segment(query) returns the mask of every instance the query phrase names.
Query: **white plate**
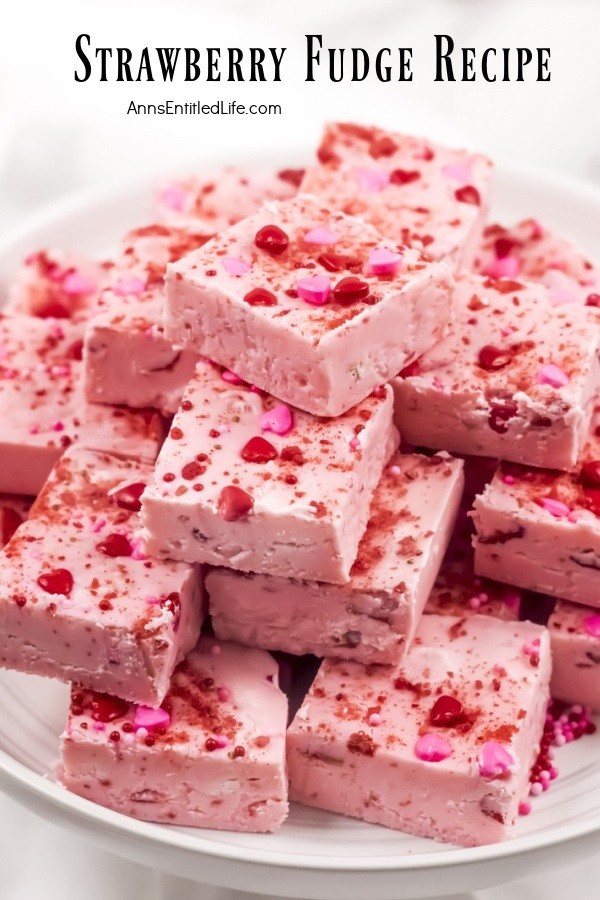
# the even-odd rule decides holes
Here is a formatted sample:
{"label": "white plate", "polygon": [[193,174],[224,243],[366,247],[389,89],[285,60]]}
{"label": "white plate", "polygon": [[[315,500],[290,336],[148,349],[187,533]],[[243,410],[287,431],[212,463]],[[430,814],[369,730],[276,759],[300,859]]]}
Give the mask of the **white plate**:
{"label": "white plate", "polygon": [[[280,833],[271,837],[185,829],[142,823],[101,808],[70,794],[46,777],[55,759],[66,706],[66,688],[60,684],[6,672],[0,672],[0,786],[40,815],[72,829],[105,849],[174,874],[226,887],[284,896],[334,900],[361,900],[368,895],[382,900],[448,894],[516,880],[543,867],[572,863],[598,848],[600,825],[600,734],[561,749],[557,761],[561,776],[548,793],[534,801],[534,813],[520,821],[514,838],[505,844],[473,849],[455,849],[374,826],[297,806]],[[0,251],[0,285],[7,280],[24,253],[41,245],[67,246],[89,252],[104,252],[125,228],[148,217],[150,190],[147,184],[72,201],[40,216]],[[600,194],[589,187],[559,177],[502,168],[497,179],[495,214],[507,221],[523,216],[536,216],[581,243],[590,254],[600,258]]]}

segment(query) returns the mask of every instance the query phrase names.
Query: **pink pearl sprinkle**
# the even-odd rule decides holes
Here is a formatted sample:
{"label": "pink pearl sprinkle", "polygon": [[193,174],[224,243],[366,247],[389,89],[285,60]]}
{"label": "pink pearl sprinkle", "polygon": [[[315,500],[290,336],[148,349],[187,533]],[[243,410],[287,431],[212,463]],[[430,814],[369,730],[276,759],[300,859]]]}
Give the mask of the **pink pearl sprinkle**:
{"label": "pink pearl sprinkle", "polygon": [[566,386],[570,380],[564,371],[559,367],[552,363],[544,364],[539,371],[536,379],[538,384],[547,384],[553,387],[558,388]]}
{"label": "pink pearl sprinkle", "polygon": [[507,474],[505,475],[504,475],[502,479],[504,483],[508,485],[514,485],[516,480],[513,475]]}
{"label": "pink pearl sprinkle", "polygon": [[251,265],[241,258],[231,257],[224,257],[222,260],[223,267],[228,274],[235,277],[238,277],[248,273],[251,269]]}
{"label": "pink pearl sprinkle", "polygon": [[600,615],[590,615],[584,619],[583,624],[584,629],[587,634],[591,636],[596,638],[600,638]]}
{"label": "pink pearl sprinkle", "polygon": [[64,430],[64,425],[61,421],[57,421],[53,426],[53,430],[56,432],[60,432]]}
{"label": "pink pearl sprinkle", "polygon": [[366,192],[379,192],[385,188],[388,184],[390,179],[389,173],[385,172],[381,170],[364,168],[359,168],[355,170],[354,175],[360,189]]}
{"label": "pink pearl sprinkle", "polygon": [[135,736],[131,733],[126,732],[121,734],[121,743],[126,746],[129,746],[133,744],[135,740]]}
{"label": "pink pearl sprinkle", "polygon": [[330,280],[326,275],[318,274],[300,279],[296,283],[296,289],[300,298],[313,305],[322,305],[327,302],[331,291],[331,284]]}
{"label": "pink pearl sprinkle", "polygon": [[107,520],[103,518],[98,518],[94,523],[92,529],[93,533],[98,533],[103,529],[107,522]]}
{"label": "pink pearl sprinkle", "polygon": [[95,731],[101,732],[105,730],[105,726],[104,723],[98,722],[94,722],[93,727]]}
{"label": "pink pearl sprinkle", "polygon": [[382,719],[381,715],[376,713],[372,713],[368,719],[368,724],[373,727],[376,727],[382,724]]}
{"label": "pink pearl sprinkle", "polygon": [[398,465],[393,465],[389,467],[389,473],[394,476],[399,476],[401,473],[401,469]]}
{"label": "pink pearl sprinkle", "polygon": [[262,430],[274,433],[280,435],[286,435],[293,429],[293,421],[291,411],[287,405],[281,404],[266,412],[259,417],[259,423]]}
{"label": "pink pearl sprinkle", "polygon": [[329,229],[325,227],[317,227],[310,230],[304,235],[304,242],[309,243],[323,245],[330,245],[335,243],[338,241],[338,237]]}
{"label": "pink pearl sprinkle", "polygon": [[67,275],[64,280],[62,287],[66,294],[83,295],[92,293],[96,287],[95,283],[89,278],[76,271]]}
{"label": "pink pearl sprinkle", "polygon": [[145,706],[137,706],[135,711],[134,720],[134,726],[137,728],[144,728],[149,731],[162,727],[168,727],[170,723],[170,716],[168,712],[162,708],[156,709]]}
{"label": "pink pearl sprinkle", "polygon": [[481,600],[477,597],[474,597],[470,598],[469,603],[470,608],[475,609],[479,609],[481,606]]}
{"label": "pink pearl sprinkle", "polygon": [[533,782],[530,787],[530,796],[539,796],[543,791],[542,785],[538,782]]}
{"label": "pink pearl sprinkle", "polygon": [[483,744],[478,760],[480,775],[484,778],[493,778],[502,777],[508,774],[515,766],[515,761],[513,755],[509,752],[505,746],[495,741],[489,741]]}
{"label": "pink pearl sprinkle", "polygon": [[215,739],[216,743],[219,748],[224,748],[228,745],[229,741],[227,737],[223,735],[218,735]]}
{"label": "pink pearl sprinkle", "polygon": [[177,185],[169,185],[162,190],[159,195],[159,202],[164,206],[178,212],[183,210],[185,203],[187,193],[184,189]]}
{"label": "pink pearl sprinkle", "polygon": [[376,248],[371,252],[367,261],[367,271],[374,275],[379,275],[392,274],[396,273],[402,264],[403,258],[401,254],[396,253],[384,248]]}
{"label": "pink pearl sprinkle", "polygon": [[222,702],[227,702],[230,698],[231,695],[229,689],[224,687],[220,687],[217,692],[218,699]]}
{"label": "pink pearl sprinkle", "polygon": [[428,733],[421,736],[416,742],[414,748],[415,755],[421,760],[429,762],[438,762],[448,758],[452,752],[451,744],[444,738],[432,733]]}
{"label": "pink pearl sprinkle", "polygon": [[113,291],[117,296],[136,295],[142,294],[146,287],[146,282],[136,276],[129,276],[118,279],[113,286]]}
{"label": "pink pearl sprinkle", "polygon": [[525,816],[530,814],[532,809],[531,803],[524,801],[519,804],[518,812],[520,816]]}
{"label": "pink pearl sprinkle", "polygon": [[560,518],[567,517],[571,511],[567,505],[560,501],[553,498],[543,498],[537,501],[539,506],[556,518]]}

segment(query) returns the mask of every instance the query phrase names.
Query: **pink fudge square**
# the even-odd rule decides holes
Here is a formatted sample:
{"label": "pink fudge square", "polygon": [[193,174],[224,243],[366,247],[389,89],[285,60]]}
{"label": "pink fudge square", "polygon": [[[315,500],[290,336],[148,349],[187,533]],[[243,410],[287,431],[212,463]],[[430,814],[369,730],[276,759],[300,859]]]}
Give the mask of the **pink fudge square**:
{"label": "pink fudge square", "polygon": [[154,477],[143,497],[144,536],[150,553],[156,556],[225,566],[232,569],[339,583],[346,582],[368,519],[369,504],[384,465],[398,442],[391,420],[392,404],[391,388],[383,387],[338,419],[320,419],[286,406],[239,381],[234,374],[200,362],[157,461]]}
{"label": "pink fudge square", "polygon": [[289,199],[295,195],[305,170],[289,168],[276,172],[263,168],[242,169],[231,167],[225,167],[210,173],[165,181],[160,185],[157,194],[157,211],[162,221],[170,225],[191,228],[201,227],[214,233],[224,230],[244,218],[256,212],[263,202]]}
{"label": "pink fudge square", "polygon": [[593,306],[600,306],[600,268],[594,263],[573,243],[549,230],[533,219],[527,219],[509,228],[494,224],[485,227],[480,246],[476,253],[475,270],[494,278],[503,277],[520,278],[542,283],[548,288],[550,300],[558,304],[570,302]]}
{"label": "pink fudge square", "polygon": [[108,450],[120,456],[139,458],[150,463],[155,459],[162,434],[162,424],[156,415],[147,411],[136,412],[87,403],[82,384],[82,326],[70,322],[16,315],[0,318],[0,417],[3,423],[0,441],[0,492],[34,495],[38,493],[56,461],[68,446],[77,443],[94,450]]}
{"label": "pink fudge square", "polygon": [[503,622],[484,616],[458,618],[429,615],[422,618],[412,648],[398,667],[365,667],[357,662],[325,660],[288,732],[288,766],[291,800],[421,836],[465,846],[489,844],[507,838],[516,820],[519,804],[528,794],[530,768],[537,755],[549,698],[550,650],[547,630],[527,622]]}
{"label": "pink fudge square", "polygon": [[71,791],[101,805],[141,820],[185,826],[247,832],[274,832],[286,818],[288,810],[285,762],[286,695],[278,688],[278,671],[276,661],[267,653],[203,638],[173,673],[168,693],[159,711],[136,706],[74,686],[71,695],[71,708],[61,745],[60,781]]}
{"label": "pink fudge square", "polygon": [[574,465],[584,442],[589,422],[589,401],[598,386],[600,371],[598,360],[599,331],[596,311],[569,304],[554,307],[544,286],[507,279],[496,280],[469,274],[458,275],[454,297],[456,314],[446,337],[393,381],[396,403],[396,421],[404,440],[415,445],[481,456],[497,457],[532,465],[568,469]]}
{"label": "pink fudge square", "polygon": [[108,269],[104,264],[67,252],[55,250],[40,250],[27,256],[9,289],[7,302],[3,309],[3,313],[30,315],[42,318],[69,319],[75,322],[86,320],[94,309],[101,290],[108,276]]}
{"label": "pink fudge square", "polygon": [[354,659],[364,663],[396,663],[409,647],[450,537],[462,491],[462,462],[443,455],[430,457],[398,454],[390,460],[374,493],[367,528],[361,540],[348,584],[342,586],[263,575],[248,575],[225,569],[214,569],[207,574],[206,581],[212,624],[218,637],[250,645],[297,654],[311,653],[318,656]]}
{"label": "pink fudge square", "polygon": [[548,622],[552,655],[552,669],[551,688],[552,696],[569,704],[579,704],[600,711],[600,616],[595,609],[563,601],[559,599]]}
{"label": "pink fudge square", "polygon": [[155,706],[163,700],[173,668],[196,643],[203,615],[198,574],[193,566],[170,561],[150,560],[144,555],[135,534],[138,524],[139,494],[151,476],[151,465],[75,448],[66,452],[55,468],[32,509],[29,519],[19,527],[0,555],[0,666],[76,682],[89,688]]}
{"label": "pink fudge square", "polygon": [[[576,468],[569,473],[535,469],[503,463],[474,505],[473,518],[476,531],[475,545],[475,564],[477,573],[502,581],[508,581],[528,589],[599,608],[598,573],[600,566],[600,443],[594,427]],[[599,421],[595,412],[593,422]]]}
{"label": "pink fudge square", "polygon": [[268,205],[168,269],[164,334],[178,345],[188,346],[284,401],[319,416],[337,416],[349,409],[442,337],[450,314],[450,270],[445,264],[426,261],[417,249],[390,249],[376,231],[361,220],[344,216],[311,197],[301,196],[285,203]]}
{"label": "pink fudge square", "polygon": [[488,207],[492,169],[491,161],[482,155],[440,146],[420,138],[347,123],[331,123],[326,126],[317,155],[321,165],[309,168],[301,186],[302,191],[317,195],[335,209],[363,218],[394,243],[421,247],[429,257],[436,259],[447,258],[454,266],[469,265],[480,238]]}

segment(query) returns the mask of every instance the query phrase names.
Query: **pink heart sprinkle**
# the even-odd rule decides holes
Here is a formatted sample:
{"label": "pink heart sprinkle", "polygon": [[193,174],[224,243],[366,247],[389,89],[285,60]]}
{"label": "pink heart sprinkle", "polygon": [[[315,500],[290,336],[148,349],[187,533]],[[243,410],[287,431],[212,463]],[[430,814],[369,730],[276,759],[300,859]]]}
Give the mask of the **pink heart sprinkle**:
{"label": "pink heart sprinkle", "polygon": [[287,405],[281,404],[262,414],[259,418],[259,423],[262,430],[271,432],[280,435],[286,435],[293,429],[293,421],[291,411]]}
{"label": "pink heart sprinkle", "polygon": [[480,776],[484,778],[492,778],[503,777],[515,770],[515,760],[512,754],[500,743],[493,741],[485,742],[478,759]]}
{"label": "pink heart sprinkle", "polygon": [[556,518],[560,518],[567,517],[571,511],[567,505],[560,501],[553,498],[543,498],[539,500],[537,504]]}
{"label": "pink heart sprinkle", "polygon": [[401,254],[396,253],[384,248],[377,248],[370,253],[367,263],[367,269],[369,273],[376,275],[393,274],[400,268],[403,258]]}
{"label": "pink heart sprinkle", "polygon": [[176,185],[169,185],[160,192],[159,197],[159,202],[163,205],[175,211],[182,211],[184,207],[187,193],[184,189]]}
{"label": "pink heart sprinkle", "polygon": [[307,243],[326,245],[334,244],[338,241],[338,237],[329,229],[325,227],[317,227],[307,232],[304,236],[304,241]]}
{"label": "pink heart sprinkle", "polygon": [[117,296],[136,295],[140,294],[146,289],[146,284],[143,280],[136,276],[127,276],[117,280],[113,287],[113,291]]}
{"label": "pink heart sprinkle", "polygon": [[63,283],[63,290],[68,294],[83,295],[92,293],[96,287],[95,283],[89,278],[76,271],[67,275]]}
{"label": "pink heart sprinkle", "polygon": [[487,275],[493,278],[513,278],[517,277],[520,271],[520,263],[517,257],[508,255],[508,256],[501,258],[495,260],[491,263],[483,270],[483,274]]}
{"label": "pink heart sprinkle", "polygon": [[300,298],[313,305],[321,305],[326,303],[331,292],[331,285],[330,280],[327,276],[320,274],[311,276],[300,279],[296,282],[296,289]]}
{"label": "pink heart sprinkle", "polygon": [[547,384],[553,387],[558,388],[566,386],[570,380],[564,371],[559,367],[552,363],[541,366],[536,379],[538,384]]}
{"label": "pink heart sprinkle", "polygon": [[591,636],[596,638],[600,638],[600,615],[592,615],[585,618],[583,622],[583,626],[586,633]]}
{"label": "pink heart sprinkle", "polygon": [[251,266],[245,261],[239,258],[233,257],[224,257],[222,261],[223,268],[229,275],[238,277],[247,273],[251,270]]}
{"label": "pink heart sprinkle", "polygon": [[170,716],[168,712],[162,708],[156,709],[145,706],[137,706],[135,710],[134,721],[135,728],[146,728],[148,731],[163,727],[166,728],[170,725]]}
{"label": "pink heart sprinkle", "polygon": [[471,165],[456,163],[450,163],[442,167],[442,174],[446,177],[465,184],[470,184],[472,179]]}
{"label": "pink heart sprinkle", "polygon": [[361,190],[369,192],[379,192],[385,188],[389,183],[390,178],[389,173],[381,170],[362,168],[355,169],[354,175]]}
{"label": "pink heart sprinkle", "polygon": [[426,733],[419,738],[415,744],[414,749],[415,754],[419,759],[429,762],[438,762],[448,758],[452,752],[451,744],[444,738],[432,733]]}

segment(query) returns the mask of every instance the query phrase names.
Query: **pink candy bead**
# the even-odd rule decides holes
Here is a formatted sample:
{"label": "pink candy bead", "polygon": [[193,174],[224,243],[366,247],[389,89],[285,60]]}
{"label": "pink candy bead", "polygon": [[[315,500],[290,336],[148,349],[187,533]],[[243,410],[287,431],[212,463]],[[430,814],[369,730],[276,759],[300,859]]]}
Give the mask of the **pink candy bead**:
{"label": "pink candy bead", "polygon": [[401,267],[403,258],[401,254],[395,253],[384,248],[377,248],[370,253],[367,263],[367,271],[374,275],[394,274]]}
{"label": "pink candy bead", "polygon": [[280,435],[286,435],[293,429],[293,421],[291,411],[287,405],[281,404],[266,412],[259,417],[259,423],[262,430],[274,433]]}
{"label": "pink candy bead", "polygon": [[337,242],[338,238],[331,230],[325,227],[317,227],[310,230],[304,235],[304,241],[307,243],[323,245],[330,245]]}
{"label": "pink candy bead", "polygon": [[559,367],[552,363],[549,363],[542,366],[539,371],[536,379],[538,384],[546,384],[556,388],[564,387],[568,384],[570,380],[566,373]]}
{"label": "pink candy bead", "polygon": [[543,498],[537,501],[539,506],[556,518],[568,517],[571,511],[567,505],[560,501],[553,498]]}
{"label": "pink candy bead", "polygon": [[240,258],[232,257],[224,257],[222,260],[223,267],[228,274],[235,277],[238,277],[248,273],[251,269],[250,264]]}
{"label": "pink candy bead", "polygon": [[415,744],[414,749],[415,754],[419,759],[429,762],[438,762],[448,758],[452,752],[451,744],[444,738],[432,733],[428,733],[421,736]]}
{"label": "pink candy bead", "polygon": [[507,775],[515,765],[515,761],[513,755],[500,743],[493,741],[489,741],[483,744],[478,760],[480,775],[484,778],[495,778]]}
{"label": "pink candy bead", "polygon": [[135,711],[134,720],[134,726],[137,728],[143,728],[148,731],[156,729],[160,727],[168,727],[170,723],[170,716],[168,712],[162,708],[156,709],[145,706],[137,706]]}

